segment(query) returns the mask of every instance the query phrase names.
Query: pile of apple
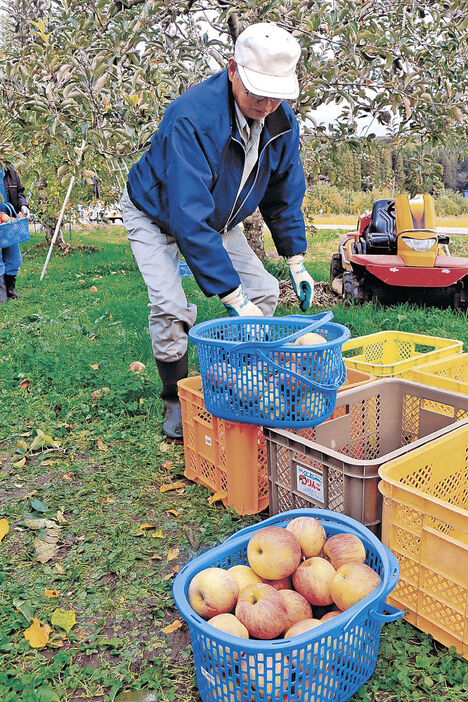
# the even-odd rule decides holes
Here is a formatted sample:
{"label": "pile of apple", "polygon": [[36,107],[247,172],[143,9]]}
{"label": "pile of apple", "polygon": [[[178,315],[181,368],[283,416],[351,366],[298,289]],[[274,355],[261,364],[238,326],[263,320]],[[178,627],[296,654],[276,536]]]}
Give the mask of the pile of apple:
{"label": "pile of apple", "polygon": [[[253,534],[248,543],[247,554],[249,565],[236,565],[227,569],[212,567],[198,572],[189,583],[188,597],[191,607],[212,626],[234,636],[264,640],[295,636],[320,625],[351,607],[376,589],[382,583],[379,574],[364,563],[366,552],[363,542],[355,534],[339,533],[327,539],[325,530],[316,518],[303,516],[291,520],[286,528],[272,526],[261,528]],[[320,617],[314,615],[314,608],[320,608]]]}
{"label": "pile of apple", "polygon": [[[0,224],[2,224],[7,223],[11,221],[10,216],[10,215],[5,212],[0,212]],[[23,213],[19,213],[16,217],[17,219],[21,219],[25,216]],[[13,217],[13,221],[15,221],[15,217]]]}

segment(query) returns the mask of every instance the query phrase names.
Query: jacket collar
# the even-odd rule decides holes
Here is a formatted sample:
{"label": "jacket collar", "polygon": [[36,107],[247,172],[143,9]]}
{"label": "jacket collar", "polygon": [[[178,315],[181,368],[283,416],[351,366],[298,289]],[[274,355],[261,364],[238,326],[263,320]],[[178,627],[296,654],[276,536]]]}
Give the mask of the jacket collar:
{"label": "jacket collar", "polygon": [[[285,113],[281,103],[276,110],[265,118],[265,127],[264,132],[266,132],[265,136],[262,135],[262,141],[268,141],[278,135],[291,129],[291,125]],[[229,79],[227,68],[225,72],[227,83],[231,130],[232,137],[241,140],[237,125],[235,114],[235,101],[232,89],[232,85]]]}

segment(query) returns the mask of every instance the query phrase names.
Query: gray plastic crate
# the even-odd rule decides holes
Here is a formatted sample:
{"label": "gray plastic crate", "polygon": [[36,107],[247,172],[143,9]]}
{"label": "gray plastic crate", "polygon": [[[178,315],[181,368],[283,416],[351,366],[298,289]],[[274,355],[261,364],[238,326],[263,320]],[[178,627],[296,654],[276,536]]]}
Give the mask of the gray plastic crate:
{"label": "gray plastic crate", "polygon": [[378,490],[378,470],[381,465],[468,422],[468,396],[396,378],[379,380],[339,393],[333,418],[311,429],[295,431],[273,428],[264,428],[267,445],[267,455],[269,479],[269,510],[271,515],[291,509],[307,507],[320,507],[346,514],[378,532],[382,514],[381,496]]}

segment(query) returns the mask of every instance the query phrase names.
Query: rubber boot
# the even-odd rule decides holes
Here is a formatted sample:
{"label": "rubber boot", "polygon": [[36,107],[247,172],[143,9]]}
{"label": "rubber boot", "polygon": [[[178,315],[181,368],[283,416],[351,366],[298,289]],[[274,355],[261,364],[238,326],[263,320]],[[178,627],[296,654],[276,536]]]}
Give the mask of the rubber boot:
{"label": "rubber boot", "polygon": [[4,276],[0,276],[0,303],[4,303],[7,302],[8,298],[7,294],[7,290]]}
{"label": "rubber boot", "polygon": [[164,403],[165,411],[163,425],[163,431],[168,441],[176,443],[183,443],[183,438],[182,419],[180,401],[178,395],[177,382],[182,379],[187,377],[188,373],[188,352],[182,358],[174,362],[166,362],[156,359],[157,368],[162,382],[162,388],[161,397]]}
{"label": "rubber boot", "polygon": [[15,288],[16,276],[10,275],[5,274],[4,276],[8,298],[15,299],[19,296]]}

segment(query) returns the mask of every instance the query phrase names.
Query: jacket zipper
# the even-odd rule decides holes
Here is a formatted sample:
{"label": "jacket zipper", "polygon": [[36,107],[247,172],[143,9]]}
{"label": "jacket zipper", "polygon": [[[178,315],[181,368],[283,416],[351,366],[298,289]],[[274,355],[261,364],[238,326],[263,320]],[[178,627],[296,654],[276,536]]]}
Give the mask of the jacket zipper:
{"label": "jacket zipper", "polygon": [[[223,235],[227,233],[230,222],[234,220],[248,198],[254,187],[258,176],[258,167],[257,169],[257,173],[251,186],[249,190],[241,204],[233,216],[233,212],[237,203],[237,196],[234,202],[231,212],[222,230]],[[290,131],[290,128],[276,135],[269,140],[264,146],[259,156],[257,162],[258,164],[265,150],[274,140]],[[245,156],[245,149],[243,145],[236,139],[232,137],[235,142],[240,144],[244,151]]]}

